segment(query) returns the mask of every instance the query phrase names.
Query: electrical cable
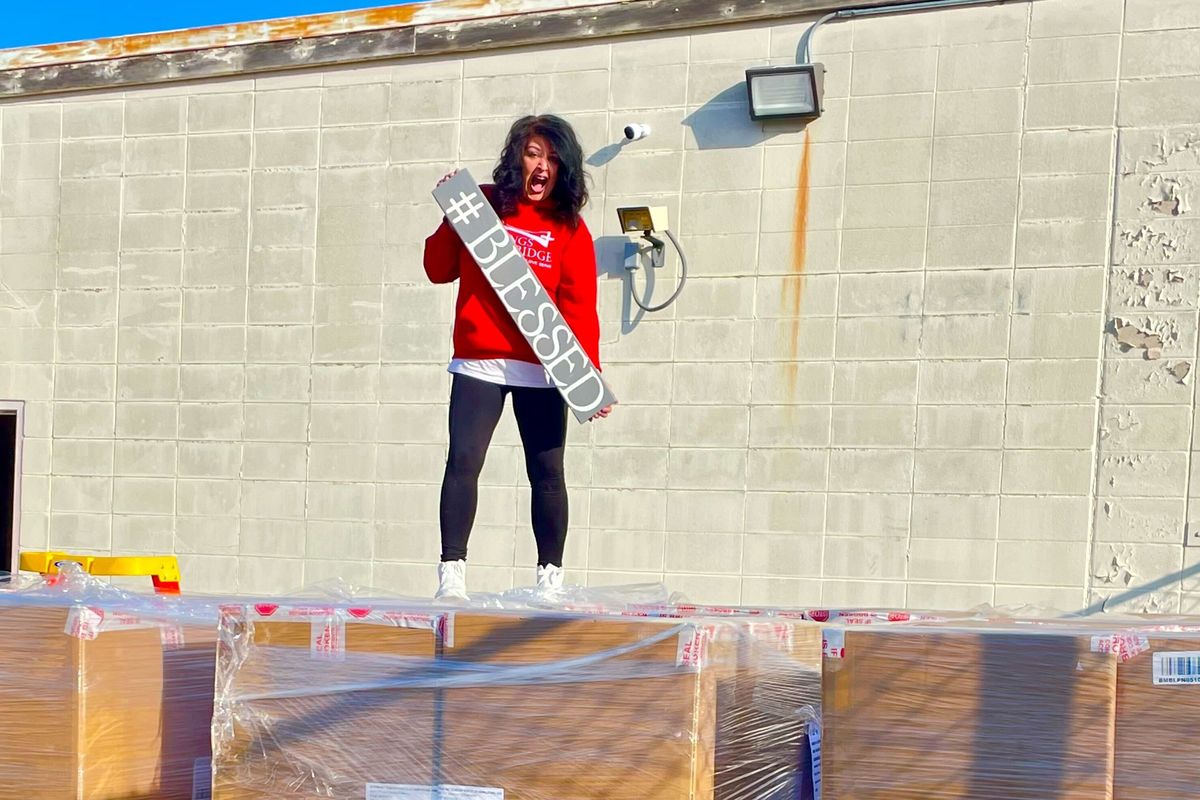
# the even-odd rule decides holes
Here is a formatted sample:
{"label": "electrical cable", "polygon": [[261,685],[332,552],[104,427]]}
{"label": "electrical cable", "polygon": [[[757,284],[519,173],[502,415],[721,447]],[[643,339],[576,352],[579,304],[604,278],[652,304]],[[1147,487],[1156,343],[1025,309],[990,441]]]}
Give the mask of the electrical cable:
{"label": "electrical cable", "polygon": [[631,295],[635,303],[645,312],[655,312],[663,310],[676,300],[684,287],[687,279],[687,260],[678,241],[673,233],[668,228],[665,232],[675,248],[680,260],[680,274],[678,286],[669,298],[664,302],[656,306],[647,306],[638,298],[638,294],[635,288],[632,273],[636,270],[630,270],[630,281]]}

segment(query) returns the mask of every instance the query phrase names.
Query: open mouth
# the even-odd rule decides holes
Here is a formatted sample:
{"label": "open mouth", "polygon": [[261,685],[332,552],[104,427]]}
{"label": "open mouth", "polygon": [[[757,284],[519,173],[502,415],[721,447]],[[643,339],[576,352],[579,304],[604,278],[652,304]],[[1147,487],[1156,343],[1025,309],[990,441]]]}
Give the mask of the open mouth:
{"label": "open mouth", "polygon": [[533,175],[530,179],[529,188],[531,194],[540,194],[544,192],[548,184],[548,177],[544,175]]}

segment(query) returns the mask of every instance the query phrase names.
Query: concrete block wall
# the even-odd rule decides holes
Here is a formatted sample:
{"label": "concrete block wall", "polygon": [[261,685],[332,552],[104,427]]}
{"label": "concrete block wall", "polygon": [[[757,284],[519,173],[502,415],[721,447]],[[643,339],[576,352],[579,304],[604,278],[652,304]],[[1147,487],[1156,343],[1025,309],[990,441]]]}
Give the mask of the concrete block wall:
{"label": "concrete block wall", "polygon": [[[623,402],[608,421],[572,429],[568,461],[572,522],[567,564],[572,581],[605,584],[660,580],[698,600],[753,603],[962,607],[982,602],[1196,610],[1198,596],[1188,512],[1200,484],[1194,472],[1200,236],[1192,203],[1200,173],[1200,15],[1188,0],[1037,0],[829,23],[814,36],[813,57],[827,66],[825,115],[810,125],[751,123],[741,86],[747,66],[791,63],[808,19],[555,46],[3,103],[0,124],[0,394],[29,401],[22,543],[28,548],[179,553],[189,588],[273,593],[332,577],[414,594],[433,590],[454,288],[428,286],[420,269],[421,242],[439,220],[428,189],[456,163],[486,177],[511,120],[533,110],[564,114],[581,132],[595,184],[587,220],[599,243],[605,369]],[[487,463],[471,557],[471,587],[497,590],[532,581],[533,548],[516,426],[504,419]],[[631,204],[666,204],[693,271],[679,303],[656,315],[630,314],[615,208]],[[652,137],[622,146],[626,122],[650,123]],[[657,275],[656,299],[672,289],[674,268]]]}

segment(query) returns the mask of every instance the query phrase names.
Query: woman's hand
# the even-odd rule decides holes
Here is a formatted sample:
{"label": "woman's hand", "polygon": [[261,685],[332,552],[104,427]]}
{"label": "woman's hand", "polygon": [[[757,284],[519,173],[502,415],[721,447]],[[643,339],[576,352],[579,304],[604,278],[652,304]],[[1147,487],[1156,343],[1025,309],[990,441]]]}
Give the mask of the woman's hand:
{"label": "woman's hand", "polygon": [[438,182],[435,187],[440,186],[455,176],[459,170],[455,169],[441,178]]}
{"label": "woman's hand", "polygon": [[612,412],[613,406],[609,405],[596,412],[589,420],[590,421],[606,418]]}

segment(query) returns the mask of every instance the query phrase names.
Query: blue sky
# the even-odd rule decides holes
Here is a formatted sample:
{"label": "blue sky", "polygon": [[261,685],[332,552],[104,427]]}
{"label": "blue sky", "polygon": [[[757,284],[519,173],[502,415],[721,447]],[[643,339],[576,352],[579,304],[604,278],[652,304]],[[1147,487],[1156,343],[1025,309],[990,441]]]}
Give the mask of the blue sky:
{"label": "blue sky", "polygon": [[402,3],[407,0],[237,0],[202,0],[198,2],[180,2],[168,0],[99,2],[95,0],[63,0],[45,5],[15,1],[5,4],[4,23],[0,28],[0,49],[124,35],[353,9]]}

